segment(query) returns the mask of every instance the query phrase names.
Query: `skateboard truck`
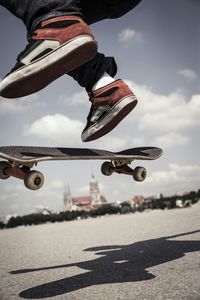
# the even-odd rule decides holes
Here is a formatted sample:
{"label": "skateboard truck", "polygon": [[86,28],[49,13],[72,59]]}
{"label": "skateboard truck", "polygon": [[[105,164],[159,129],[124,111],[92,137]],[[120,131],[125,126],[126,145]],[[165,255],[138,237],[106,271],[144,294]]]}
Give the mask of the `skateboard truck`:
{"label": "skateboard truck", "polygon": [[28,189],[35,190],[37,190],[41,188],[44,182],[44,177],[42,173],[38,171],[32,170],[31,171],[31,166],[20,165],[10,164],[9,162],[1,161],[0,164],[0,178],[3,179],[7,179],[10,177],[14,177],[23,180],[25,185]]}
{"label": "skateboard truck", "polygon": [[[10,177],[14,177],[23,180],[24,184],[27,188],[32,190],[36,190],[40,189],[43,185],[44,181],[44,175],[40,172],[35,170],[31,170],[31,168],[34,164],[21,165],[4,161],[0,161],[0,179],[7,179]],[[105,161],[101,167],[101,171],[103,175],[110,176],[114,173],[129,175],[133,176],[133,180],[140,182],[144,181],[147,175],[147,170],[143,167],[139,166],[134,169],[128,166],[133,160],[114,160],[112,161]]]}
{"label": "skateboard truck", "polygon": [[139,166],[134,169],[128,166],[133,160],[115,160],[110,162],[108,161],[104,162],[101,167],[101,171],[103,175],[110,176],[115,172],[115,173],[129,175],[133,176],[133,179],[136,181],[140,182],[144,181],[147,175],[147,170],[143,167]]}

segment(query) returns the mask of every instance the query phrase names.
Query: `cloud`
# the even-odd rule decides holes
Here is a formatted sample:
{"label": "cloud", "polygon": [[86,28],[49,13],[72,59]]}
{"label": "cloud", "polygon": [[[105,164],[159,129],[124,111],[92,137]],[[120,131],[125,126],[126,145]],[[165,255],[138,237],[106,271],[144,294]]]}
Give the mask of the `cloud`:
{"label": "cloud", "polygon": [[185,95],[177,91],[168,95],[157,94],[153,92],[151,88],[145,85],[140,85],[134,84],[130,81],[126,81],[130,87],[135,93],[139,101],[135,113],[134,118],[129,118],[128,121],[134,120],[138,122],[138,127],[140,130],[147,131],[155,133],[166,132],[176,132],[185,129],[194,128],[200,126],[200,94],[194,95],[189,99],[186,99]]}
{"label": "cloud", "polygon": [[136,31],[132,29],[128,28],[127,28],[123,30],[118,34],[119,41],[123,43],[125,42],[126,43],[130,41],[131,40],[133,40],[136,34]]}
{"label": "cloud", "polygon": [[13,178],[13,182],[12,184],[8,183],[8,184],[3,186],[4,193],[3,191],[0,196],[0,200],[2,201],[6,200],[7,201],[12,198],[17,198],[21,193],[24,189],[25,188],[23,184],[20,184],[24,182],[22,180],[21,182],[16,184],[15,185],[14,180]]}
{"label": "cloud", "polygon": [[0,216],[1,217],[5,216],[9,214],[21,214],[19,215],[33,213],[38,206],[48,207],[54,211],[58,211],[62,209],[63,205],[63,200],[62,196],[64,191],[64,183],[60,180],[54,180],[49,182],[45,182],[44,186],[39,190],[34,192],[26,189],[22,180],[18,182],[15,178],[11,179],[7,183],[1,184],[0,189],[1,189],[0,200],[1,209]]}
{"label": "cloud", "polygon": [[146,140],[144,136],[138,136],[134,138],[133,139],[131,145],[135,147],[140,147],[141,145],[145,145],[146,144]]}
{"label": "cloud", "polygon": [[80,106],[81,105],[88,106],[89,101],[89,97],[85,90],[78,92],[74,94],[71,96],[62,96],[60,97],[60,101],[64,102],[67,105],[76,106],[76,105]]}
{"label": "cloud", "polygon": [[54,115],[47,115],[37,120],[29,126],[27,125],[24,131],[24,135],[34,135],[38,137],[52,142],[56,144],[56,145],[60,144],[65,145],[74,145],[80,142],[80,135],[83,129],[84,125],[81,121],[68,118],[68,117],[61,114],[56,114]]}
{"label": "cloud", "polygon": [[128,142],[127,138],[122,138],[114,136],[111,135],[111,134],[103,136],[101,139],[100,139],[93,142],[90,142],[89,147],[92,148],[90,147],[96,148],[109,150],[114,152],[120,150],[124,149],[127,146]]}
{"label": "cloud", "polygon": [[59,196],[60,197],[64,191],[64,185],[63,181],[56,179],[54,180],[49,182],[45,184],[44,185],[41,190],[38,191],[36,195],[37,198],[41,198],[43,199],[50,198],[55,199]]}
{"label": "cloud", "polygon": [[166,150],[167,149],[174,148],[176,146],[187,144],[189,142],[189,138],[188,137],[174,132],[171,132],[167,134],[162,136],[156,137],[154,141],[153,142],[154,145],[160,145],[158,146]]}
{"label": "cloud", "polygon": [[6,115],[11,114],[20,113],[31,110],[33,107],[41,105],[41,103],[37,100],[40,98],[38,94],[34,94],[34,95],[13,100],[14,99],[6,99],[2,97],[0,97],[0,115]]}
{"label": "cloud", "polygon": [[159,171],[155,172],[148,176],[146,180],[146,184],[148,184],[159,187],[160,192],[161,190],[169,192],[180,191],[195,189],[199,185],[200,171],[200,166],[196,165],[192,165],[188,164],[189,165],[170,164],[168,170],[164,171]]}
{"label": "cloud", "polygon": [[140,42],[142,41],[142,37],[141,33],[138,32],[130,28],[127,28],[123,29],[120,33],[119,31],[118,38],[119,42],[123,44],[129,44],[129,43],[134,41],[135,42]]}
{"label": "cloud", "polygon": [[182,69],[177,72],[177,74],[181,75],[181,76],[190,81],[192,81],[196,79],[197,79],[197,74],[191,69],[189,69],[185,68],[187,69]]}
{"label": "cloud", "polygon": [[7,180],[5,181],[7,182],[2,182],[0,186],[1,193],[0,194],[0,202],[1,208],[0,217],[7,216],[5,215],[12,214],[21,214],[23,210],[23,212],[29,212],[33,210],[32,203],[30,200],[30,190],[26,189],[22,180],[18,180],[15,178],[11,178]]}
{"label": "cloud", "polygon": [[[57,114],[53,115],[48,115],[41,118],[37,120],[31,124],[25,126],[24,133],[25,136],[32,135],[36,136],[44,140],[50,141],[52,145],[56,145],[60,144],[64,146],[65,145],[72,147],[75,146],[82,146],[81,137],[81,133],[84,127],[84,125],[81,121],[68,118],[68,117],[61,114]],[[89,143],[86,147],[94,148],[107,149],[111,151],[117,151],[123,149],[127,144],[126,138],[121,138],[113,136],[109,134],[109,135],[102,138]]]}

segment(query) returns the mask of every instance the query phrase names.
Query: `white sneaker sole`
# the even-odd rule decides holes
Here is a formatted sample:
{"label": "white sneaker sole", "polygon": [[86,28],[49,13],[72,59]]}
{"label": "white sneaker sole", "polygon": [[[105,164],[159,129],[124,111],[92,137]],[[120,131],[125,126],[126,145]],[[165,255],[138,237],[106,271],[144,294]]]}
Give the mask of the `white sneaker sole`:
{"label": "white sneaker sole", "polygon": [[90,36],[84,35],[86,36],[81,36],[69,41],[65,44],[63,44],[48,54],[10,74],[6,77],[0,83],[0,95],[7,98],[16,98],[25,96],[36,92],[40,90],[49,84],[56,79],[65,74],[69,72],[83,64],[95,56],[97,51],[97,42]]}
{"label": "white sneaker sole", "polygon": [[81,137],[83,142],[86,142],[94,140],[99,138],[103,136],[108,133],[117,126],[119,122],[131,112],[137,104],[137,99],[135,95],[130,95],[123,98],[112,107],[110,111],[98,122],[94,124],[87,129],[83,132]]}

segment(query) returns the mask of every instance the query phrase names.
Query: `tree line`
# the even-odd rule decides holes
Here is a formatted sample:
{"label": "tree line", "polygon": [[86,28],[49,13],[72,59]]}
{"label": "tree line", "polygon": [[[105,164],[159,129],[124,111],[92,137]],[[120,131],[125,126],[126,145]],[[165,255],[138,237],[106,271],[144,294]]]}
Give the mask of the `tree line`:
{"label": "tree line", "polygon": [[185,195],[180,196],[176,195],[168,197],[165,197],[161,194],[159,198],[151,198],[136,205],[132,204],[130,201],[124,202],[119,205],[109,204],[105,204],[95,209],[88,211],[80,210],[82,211],[63,211],[59,213],[41,214],[43,213],[33,213],[28,215],[12,217],[9,219],[7,223],[0,221],[0,229],[9,228],[13,228],[19,226],[25,225],[26,226],[42,224],[49,222],[50,223],[58,222],[69,221],[80,219],[85,219],[91,217],[95,217],[102,216],[110,214],[120,214],[133,213],[137,211],[141,212],[147,209],[172,209],[176,207],[177,200],[182,200],[183,207],[190,206],[199,201],[200,197],[200,189],[197,191],[192,191]]}

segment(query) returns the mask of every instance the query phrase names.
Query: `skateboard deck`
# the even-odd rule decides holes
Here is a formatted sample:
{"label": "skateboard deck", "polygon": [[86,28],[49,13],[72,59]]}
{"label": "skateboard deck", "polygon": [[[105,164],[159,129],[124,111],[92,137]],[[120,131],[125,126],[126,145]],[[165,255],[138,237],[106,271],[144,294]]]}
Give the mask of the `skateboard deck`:
{"label": "skateboard deck", "polygon": [[21,179],[23,179],[26,187],[34,190],[38,189],[43,185],[44,179],[43,174],[38,171],[31,170],[32,167],[42,161],[63,160],[110,160],[103,163],[101,170],[103,174],[108,176],[115,172],[123,174],[132,175],[136,181],[143,181],[146,177],[146,169],[142,167],[138,167],[133,170],[127,165],[136,160],[154,160],[158,158],[162,155],[162,149],[155,147],[147,147],[133,148],[118,152],[113,152],[99,149],[79,148],[44,147],[26,146],[9,146],[5,147],[0,147],[0,158],[4,159],[4,161],[0,162],[0,179],[6,179],[12,176]]}

